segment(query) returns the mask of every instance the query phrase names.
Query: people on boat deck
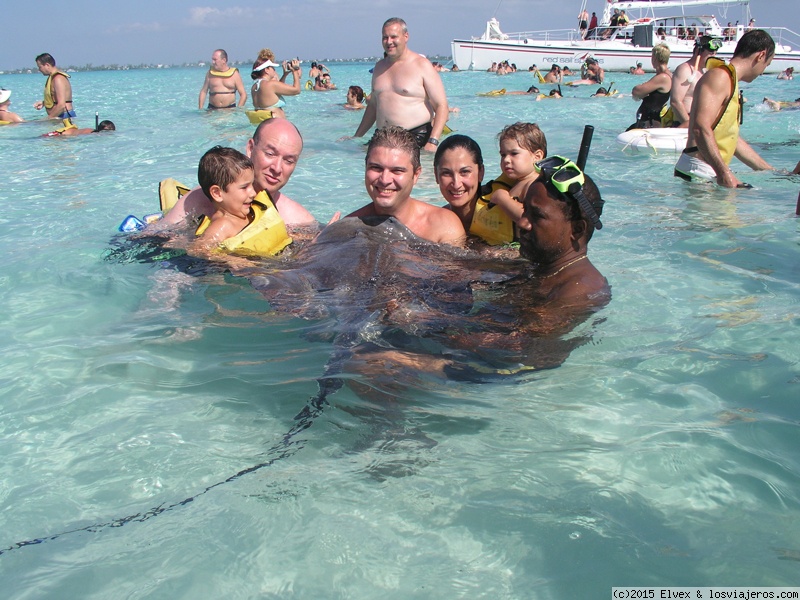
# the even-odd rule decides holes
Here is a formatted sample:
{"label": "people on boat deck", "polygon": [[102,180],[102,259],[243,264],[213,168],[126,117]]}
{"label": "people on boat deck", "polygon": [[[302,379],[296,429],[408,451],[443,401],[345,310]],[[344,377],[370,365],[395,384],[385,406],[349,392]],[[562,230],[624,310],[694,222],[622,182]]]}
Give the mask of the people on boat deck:
{"label": "people on boat deck", "polygon": [[696,179],[715,181],[723,187],[752,187],[740,182],[729,166],[734,156],[755,170],[773,169],[738,133],[743,115],[739,81],[752,82],[770,65],[775,52],[775,42],[765,30],[749,30],[741,37],[729,63],[710,69],[696,85],[690,118],[687,145],[675,166],[674,175],[687,180]]}
{"label": "people on boat deck", "polygon": [[[298,163],[303,147],[302,137],[294,124],[286,119],[269,119],[264,121],[255,129],[252,139],[248,140],[246,147],[246,154],[252,161],[254,168],[254,188],[256,192],[267,191],[280,216],[287,226],[303,226],[316,224],[316,220],[304,207],[281,192],[282,188],[287,184]],[[173,225],[187,221],[198,223],[204,215],[210,217],[215,211],[215,207],[210,198],[198,187],[181,197],[174,206],[161,220],[157,221],[157,227]]]}
{"label": "people on boat deck", "polygon": [[585,39],[588,31],[589,25],[589,18],[588,11],[584,8],[578,15],[579,28],[581,37]]}
{"label": "people on boat deck", "polygon": [[365,96],[363,89],[359,86],[353,85],[348,88],[348,90],[344,107],[351,110],[358,110],[366,108],[366,105],[364,104]]}
{"label": "people on boat deck", "polygon": [[586,38],[590,36],[596,31],[598,25],[598,21],[596,13],[592,11],[592,13]]}
{"label": "people on boat deck", "polygon": [[228,66],[228,56],[226,50],[218,49],[212,53],[211,66],[205,77],[199,95],[198,108],[203,109],[207,95],[208,97],[208,110],[231,108],[237,107],[236,93],[239,95],[238,106],[242,107],[246,105],[247,96],[241,76],[237,68]]}
{"label": "people on boat deck", "polygon": [[74,108],[70,76],[65,72],[57,68],[55,59],[48,53],[42,53],[35,58],[39,72],[48,78],[45,83],[43,100],[35,102],[33,106],[36,110],[45,109],[49,118],[60,119],[68,119],[77,117]]}
{"label": "people on boat deck", "polygon": [[695,87],[706,70],[705,66],[708,59],[715,55],[717,51],[722,46],[721,41],[710,36],[701,36],[695,42],[693,53],[689,60],[678,66],[673,75],[673,81],[670,96],[670,115],[662,120],[665,126],[688,128]]}
{"label": "people on boat deck", "polygon": [[789,80],[793,79],[793,72],[794,68],[793,67],[789,67],[780,73],[777,77],[777,79],[782,80]]}
{"label": "people on boat deck", "polygon": [[384,23],[382,29],[382,43],[386,56],[375,64],[372,77],[372,90],[369,102],[354,137],[363,137],[375,123],[379,129],[391,125],[402,127],[412,132],[421,148],[428,152],[435,152],[448,118],[449,112],[445,89],[440,76],[435,70],[428,59],[409,49],[407,44],[409,36],[406,23],[400,18],[391,18]]}
{"label": "people on boat deck", "polygon": [[672,86],[672,74],[668,67],[670,48],[664,44],[659,44],[653,47],[651,54],[651,63],[656,73],[650,80],[634,87],[631,93],[634,100],[640,100],[641,104],[636,115],[636,122],[627,129],[656,128],[661,127],[661,111],[669,100]]}
{"label": "people on boat deck", "polygon": [[[275,61],[274,53],[269,48],[265,48],[260,51],[253,65],[251,77],[254,81],[251,90],[253,106],[255,111],[264,111],[270,113],[269,118],[285,118],[284,108],[285,104],[284,96],[294,96],[300,94],[301,90],[302,70],[298,60],[284,61],[281,66],[283,71],[282,76],[278,77],[276,69],[279,65]],[[291,73],[292,79],[292,84],[285,82]]]}
{"label": "people on boat deck", "polygon": [[394,217],[419,237],[432,242],[463,246],[466,235],[460,220],[453,212],[413,198],[411,194],[421,172],[420,148],[413,134],[402,127],[388,126],[376,130],[368,146],[365,162],[365,187],[372,201],[347,217],[388,216]]}
{"label": "people on boat deck", "polygon": [[504,176],[511,185],[509,188],[501,187],[493,191],[490,198],[491,203],[500,206],[519,228],[526,229],[529,225],[523,214],[523,208],[521,200],[525,195],[530,184],[537,179],[538,175],[534,164],[547,156],[547,143],[545,135],[536,123],[517,122],[507,126],[498,134],[499,148],[501,160],[500,165]]}
{"label": "people on boat deck", "polygon": [[8,109],[11,103],[10,96],[11,98],[11,90],[0,89],[0,124],[7,124],[24,122],[23,118]]}
{"label": "people on boat deck", "polygon": [[249,158],[235,149],[215,145],[201,157],[198,168],[198,181],[203,192],[212,202],[215,211],[209,217],[210,223],[199,236],[194,246],[209,249],[218,246],[224,241],[238,234],[249,225],[253,218],[252,204],[257,195],[253,186],[254,178],[253,164]]}

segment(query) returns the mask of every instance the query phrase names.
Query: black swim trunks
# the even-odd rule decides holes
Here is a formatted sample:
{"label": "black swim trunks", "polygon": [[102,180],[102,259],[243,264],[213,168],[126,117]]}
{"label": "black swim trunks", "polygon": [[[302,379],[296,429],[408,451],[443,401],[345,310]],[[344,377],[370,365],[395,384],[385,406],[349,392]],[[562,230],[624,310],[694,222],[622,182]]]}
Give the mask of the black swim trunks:
{"label": "black swim trunks", "polygon": [[415,138],[416,142],[420,149],[424,147],[428,142],[430,138],[432,130],[432,123],[426,123],[419,126],[408,130]]}
{"label": "black swim trunks", "polygon": [[208,110],[218,110],[223,109],[236,108],[236,102],[233,103],[227,106],[214,106],[209,104],[208,106]]}

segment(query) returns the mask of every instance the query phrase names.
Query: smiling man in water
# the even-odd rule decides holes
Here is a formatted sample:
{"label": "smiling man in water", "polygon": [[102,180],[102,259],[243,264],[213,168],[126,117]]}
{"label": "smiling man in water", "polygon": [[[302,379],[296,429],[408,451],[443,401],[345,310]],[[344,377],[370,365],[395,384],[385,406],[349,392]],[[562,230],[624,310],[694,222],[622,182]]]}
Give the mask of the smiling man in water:
{"label": "smiling man in water", "polygon": [[421,172],[419,148],[413,135],[401,127],[390,126],[376,130],[369,144],[366,158],[365,185],[372,202],[349,215],[351,217],[380,216],[393,216],[416,235],[431,242],[462,246],[467,236],[459,218],[453,212],[412,198],[411,194]]}

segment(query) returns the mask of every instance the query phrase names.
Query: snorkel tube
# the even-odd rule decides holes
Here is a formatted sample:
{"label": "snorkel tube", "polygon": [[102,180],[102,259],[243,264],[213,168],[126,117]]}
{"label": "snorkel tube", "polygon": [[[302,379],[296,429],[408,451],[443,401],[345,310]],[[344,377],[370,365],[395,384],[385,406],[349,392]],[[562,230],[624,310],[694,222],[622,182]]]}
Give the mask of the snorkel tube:
{"label": "snorkel tube", "polygon": [[95,133],[99,131],[99,112],[96,112],[95,117],[95,129],[94,131]]}
{"label": "snorkel tube", "polygon": [[586,125],[584,129],[583,137],[582,139],[576,164],[581,171],[583,171],[586,163],[593,135],[594,127],[590,125]]}
{"label": "snorkel tube", "polygon": [[[569,188],[569,192],[577,201],[582,211],[590,220],[594,226],[598,230],[602,228],[602,224],[593,206],[582,190],[582,185],[578,183],[572,183]],[[586,125],[584,131],[576,164],[582,173],[583,172],[587,161],[593,135],[594,127],[590,125]]]}

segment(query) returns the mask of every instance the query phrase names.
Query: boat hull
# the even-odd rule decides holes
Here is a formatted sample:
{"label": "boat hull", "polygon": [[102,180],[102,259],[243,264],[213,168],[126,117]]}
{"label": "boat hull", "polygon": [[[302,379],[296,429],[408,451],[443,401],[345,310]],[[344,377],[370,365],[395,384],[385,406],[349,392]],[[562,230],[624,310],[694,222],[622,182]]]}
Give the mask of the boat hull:
{"label": "boat hull", "polygon": [[[480,71],[488,70],[492,64],[507,60],[521,70],[526,70],[534,64],[544,72],[553,64],[565,65],[578,70],[588,56],[594,57],[605,71],[616,72],[628,72],[630,68],[640,62],[649,70],[652,47],[635,47],[618,43],[614,45],[605,45],[601,42],[551,42],[547,43],[531,40],[455,40],[451,44],[453,61],[459,68]],[[779,73],[790,67],[800,70],[800,52],[794,51],[786,52],[778,51],[765,73]],[[685,49],[670,46],[672,51],[669,65],[672,70],[692,56],[692,48],[687,44]],[[733,44],[727,44],[717,54],[721,59],[730,60],[734,48]]]}

